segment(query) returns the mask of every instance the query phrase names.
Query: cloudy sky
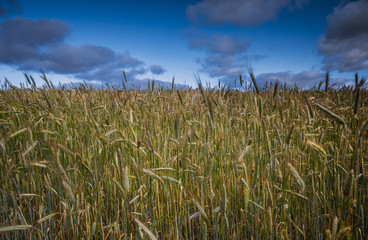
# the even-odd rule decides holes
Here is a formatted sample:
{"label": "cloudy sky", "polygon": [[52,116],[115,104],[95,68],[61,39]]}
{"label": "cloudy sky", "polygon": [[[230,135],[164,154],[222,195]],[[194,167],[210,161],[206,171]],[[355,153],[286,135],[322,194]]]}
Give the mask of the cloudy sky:
{"label": "cloudy sky", "polygon": [[0,77],[2,81],[6,78],[14,84],[24,82],[23,72],[32,73],[36,78],[42,70],[55,83],[79,82],[84,80],[95,85],[101,83],[120,84],[123,78],[122,71],[124,70],[130,83],[135,84],[144,84],[151,79],[170,82],[174,76],[176,83],[195,86],[195,75],[214,86],[220,81],[225,84],[233,85],[240,75],[248,77],[248,72],[251,68],[260,82],[275,81],[307,88],[323,80],[326,71],[330,71],[334,83],[340,84],[347,83],[353,79],[354,73],[364,76],[368,76],[368,0],[331,0],[327,1],[313,0],[172,0],[137,0],[133,1],[115,0],[0,0]]}

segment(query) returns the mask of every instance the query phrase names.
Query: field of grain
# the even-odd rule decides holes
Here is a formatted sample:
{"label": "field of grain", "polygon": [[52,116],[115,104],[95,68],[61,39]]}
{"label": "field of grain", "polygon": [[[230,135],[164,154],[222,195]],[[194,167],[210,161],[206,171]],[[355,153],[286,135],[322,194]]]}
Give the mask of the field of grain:
{"label": "field of grain", "polygon": [[274,85],[263,89],[236,91],[225,88],[206,90],[201,85],[195,90],[158,89],[151,85],[146,91],[120,90],[109,87],[103,91],[82,86],[70,90],[54,88],[47,80],[44,86],[37,88],[29,78],[29,88],[17,88],[8,84],[0,92],[0,239],[257,239],[366,239],[368,235],[368,91],[357,81],[356,86],[335,89],[327,87],[306,91]]}

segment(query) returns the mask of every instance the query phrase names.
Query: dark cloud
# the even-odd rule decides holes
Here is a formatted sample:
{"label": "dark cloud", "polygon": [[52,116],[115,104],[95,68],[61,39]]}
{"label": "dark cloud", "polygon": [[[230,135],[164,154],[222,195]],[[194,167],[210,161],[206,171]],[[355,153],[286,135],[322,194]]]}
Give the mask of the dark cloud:
{"label": "dark cloud", "polygon": [[[74,46],[66,44],[61,44],[59,45],[50,47],[47,52],[40,55],[44,55],[44,60],[40,63],[43,67],[51,71],[59,73],[75,73],[88,71],[105,64],[116,61],[118,57],[115,52],[108,48],[98,46],[90,45]],[[35,69],[37,65],[33,66],[29,66],[28,68]]]}
{"label": "dark cloud", "polygon": [[16,1],[12,0],[4,0],[0,2],[0,17],[7,17],[12,14],[15,13],[20,14],[21,12],[21,8],[19,4]]}
{"label": "dark cloud", "polygon": [[324,36],[321,37],[318,43],[320,54],[324,55],[323,63],[325,69],[336,69],[342,72],[353,71],[361,69],[368,69],[368,0],[360,0],[358,1],[350,2],[345,5],[337,7],[334,9],[333,13],[326,17],[327,25]]}
{"label": "dark cloud", "polygon": [[152,74],[160,75],[164,73],[166,71],[162,66],[158,65],[152,65],[151,67],[150,65],[150,70]]}
{"label": "dark cloud", "polygon": [[143,62],[130,56],[128,52],[119,54],[108,48],[94,45],[87,45],[75,46],[65,43],[65,38],[70,35],[71,30],[69,26],[62,22],[54,19],[45,19],[33,20],[22,17],[14,17],[16,18],[6,20],[0,23],[0,63],[7,64],[15,67],[20,70],[30,70],[38,71],[41,69],[47,72],[51,72],[63,74],[71,74],[72,76],[86,80],[93,80],[109,82],[114,82],[121,81],[122,77],[122,71],[126,71],[131,80],[136,80],[136,76],[146,73]]}
{"label": "dark cloud", "polygon": [[200,70],[208,74],[211,78],[215,78],[228,85],[233,86],[235,79],[239,79],[239,75],[243,74],[247,71],[248,67],[251,62],[263,59],[265,57],[260,55],[254,56],[248,56],[247,51],[250,44],[249,40],[245,38],[235,38],[229,35],[224,35],[216,34],[208,35],[204,33],[196,31],[188,34],[189,46],[192,49],[200,50],[205,52],[205,57],[196,60],[200,65]]}
{"label": "dark cloud", "polygon": [[225,0],[204,0],[194,5],[189,5],[186,10],[186,14],[189,21],[194,24],[214,25],[231,24],[243,26],[257,26],[267,21],[276,19],[281,10],[287,7],[291,9],[299,8],[310,1],[308,0]]}
{"label": "dark cloud", "polygon": [[62,42],[66,36],[70,33],[70,28],[65,24],[59,21],[55,20],[42,19],[34,21],[23,17],[15,17],[15,18],[3,21],[0,25],[0,50],[2,53],[0,56],[0,62],[8,64],[16,64],[21,63],[33,56],[39,55],[41,54],[40,47],[50,46],[53,44]]}

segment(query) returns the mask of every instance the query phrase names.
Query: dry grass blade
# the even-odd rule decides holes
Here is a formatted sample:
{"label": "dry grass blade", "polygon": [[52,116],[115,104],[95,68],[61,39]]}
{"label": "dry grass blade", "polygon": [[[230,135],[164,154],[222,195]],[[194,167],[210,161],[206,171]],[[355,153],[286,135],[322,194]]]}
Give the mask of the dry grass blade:
{"label": "dry grass blade", "polygon": [[137,102],[138,100],[141,104],[145,105],[149,104],[147,102],[140,98],[137,98]]}
{"label": "dry grass blade", "polygon": [[134,197],[129,203],[129,205],[133,204],[140,196],[141,195],[138,195]]}
{"label": "dry grass blade", "polygon": [[194,199],[192,199],[193,202],[197,207],[200,211],[200,213],[204,216],[207,221],[208,219],[208,217],[201,205]]}
{"label": "dry grass blade", "polygon": [[358,145],[359,145],[361,141],[361,139],[364,133],[368,128],[368,118],[364,123],[359,132],[358,137],[358,141],[357,139]]}
{"label": "dry grass blade", "polygon": [[43,168],[47,168],[47,165],[46,165],[42,163],[34,162],[29,164],[32,166]]}
{"label": "dry grass blade", "polygon": [[325,86],[325,92],[328,92],[329,88],[329,83],[330,77],[329,76],[329,72],[326,73]]}
{"label": "dry grass blade", "polygon": [[24,193],[19,195],[21,197],[40,197],[40,195],[31,193]]}
{"label": "dry grass blade", "polygon": [[112,180],[116,185],[122,193],[125,193],[125,191],[121,184],[115,179],[112,179]]}
{"label": "dry grass blade", "polygon": [[257,84],[254,74],[251,72],[249,73],[254,86],[256,90],[257,94],[260,94],[260,91]]}
{"label": "dry grass blade", "polygon": [[34,227],[31,225],[15,225],[13,226],[1,227],[0,229],[0,233],[4,233],[8,232],[19,231],[28,230]]}
{"label": "dry grass blade", "polygon": [[72,204],[76,203],[75,202],[75,197],[71,187],[70,186],[66,181],[62,181],[63,186],[64,186],[68,193]]}
{"label": "dry grass blade", "polygon": [[287,165],[291,172],[293,176],[296,180],[299,186],[301,191],[304,191],[306,185],[305,184],[305,183],[301,177],[298,171],[289,163],[287,163]]}
{"label": "dry grass blade", "polygon": [[325,157],[327,156],[327,154],[323,147],[320,145],[310,140],[307,140],[307,145],[318,151],[320,153]]}
{"label": "dry grass blade", "polygon": [[295,124],[293,124],[289,131],[285,140],[285,144],[287,144],[288,145],[290,141],[291,137],[293,131],[295,126],[293,125]]}
{"label": "dry grass blade", "polygon": [[26,131],[29,131],[29,128],[24,128],[14,133],[9,136],[10,139]]}
{"label": "dry grass blade", "polygon": [[109,131],[103,136],[107,137],[112,134],[119,131],[117,130],[119,129],[114,129]]}
{"label": "dry grass blade", "polygon": [[342,229],[340,229],[340,230],[336,237],[336,239],[343,239],[343,238],[347,233],[351,231],[351,227],[349,226],[350,227],[346,227]]}
{"label": "dry grass blade", "polygon": [[58,212],[54,212],[56,213],[52,213],[38,220],[37,223],[39,224],[50,219],[59,214]]}
{"label": "dry grass blade", "polygon": [[289,190],[285,190],[285,192],[289,193],[300,198],[305,199],[303,200],[308,200],[308,198],[303,195]]}
{"label": "dry grass blade", "polygon": [[200,216],[201,214],[200,210],[199,212],[196,212],[190,216],[188,220],[190,221]]}
{"label": "dry grass blade", "polygon": [[126,76],[125,71],[123,71],[123,76],[126,83],[128,82]]}
{"label": "dry grass blade", "polygon": [[179,181],[176,179],[166,176],[162,176],[162,179],[175,183],[179,184],[180,185],[181,184],[180,181]]}
{"label": "dry grass blade", "polygon": [[162,181],[161,177],[160,177],[151,171],[143,168],[142,171],[150,176],[159,180],[162,182]]}
{"label": "dry grass blade", "polygon": [[264,207],[263,207],[259,204],[251,200],[248,201],[253,204],[257,207],[262,210],[264,210]]}
{"label": "dry grass blade", "polygon": [[349,193],[350,195],[353,180],[354,172],[352,169],[347,175],[343,188],[343,193],[345,197],[349,196]]}
{"label": "dry grass blade", "polygon": [[328,116],[332,119],[339,123],[343,125],[346,125],[345,121],[339,116],[334,113],[321,105],[317,103],[314,104]]}
{"label": "dry grass blade", "polygon": [[354,115],[357,115],[358,111],[359,103],[360,92],[360,88],[359,88],[357,89],[356,90],[355,100],[354,102],[353,109]]}
{"label": "dry grass blade", "polygon": [[203,98],[205,105],[208,106],[208,101],[206,96],[205,93],[203,86],[201,82],[198,82],[198,87]]}
{"label": "dry grass blade", "polygon": [[180,103],[183,105],[184,105],[182,97],[178,89],[176,92],[179,98]]}
{"label": "dry grass blade", "polygon": [[242,162],[246,153],[247,153],[250,148],[250,146],[246,146],[244,150],[242,152],[238,159],[238,162]]}
{"label": "dry grass blade", "polygon": [[129,169],[127,166],[124,168],[123,175],[124,173],[123,178],[123,185],[126,191],[129,192],[130,190],[129,174]]}
{"label": "dry grass blade", "polygon": [[277,80],[274,86],[273,97],[274,100],[275,98],[276,97],[278,92],[279,83]]}
{"label": "dry grass blade", "polygon": [[22,153],[22,157],[24,157],[37,145],[38,141],[36,141],[31,144],[33,145],[31,145]]}
{"label": "dry grass blade", "polygon": [[73,153],[65,147],[62,145],[58,143],[57,146],[67,154],[71,156],[72,157],[74,157],[74,153]]}
{"label": "dry grass blade", "polygon": [[152,240],[157,240],[157,239],[153,233],[140,221],[136,218],[134,218],[134,220],[139,226],[141,228],[145,231],[150,238]]}

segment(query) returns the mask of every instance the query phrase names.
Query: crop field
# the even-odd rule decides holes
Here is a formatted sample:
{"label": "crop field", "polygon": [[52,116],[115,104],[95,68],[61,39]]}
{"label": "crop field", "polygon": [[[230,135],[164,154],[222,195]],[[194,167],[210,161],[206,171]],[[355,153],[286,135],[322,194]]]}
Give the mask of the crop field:
{"label": "crop field", "polygon": [[[179,90],[158,88],[151,84],[145,91],[119,90],[113,87],[95,89],[82,85],[73,89],[54,88],[45,77],[45,86],[38,87],[28,78],[29,88],[18,88],[8,84],[0,90],[0,239],[366,239],[368,234],[368,92],[362,80],[352,87],[331,88],[327,82],[312,90],[302,90],[274,84],[263,88],[248,88],[242,91],[221,87],[217,89],[206,89],[201,85],[196,89]],[[253,77],[253,87],[257,83]]]}

